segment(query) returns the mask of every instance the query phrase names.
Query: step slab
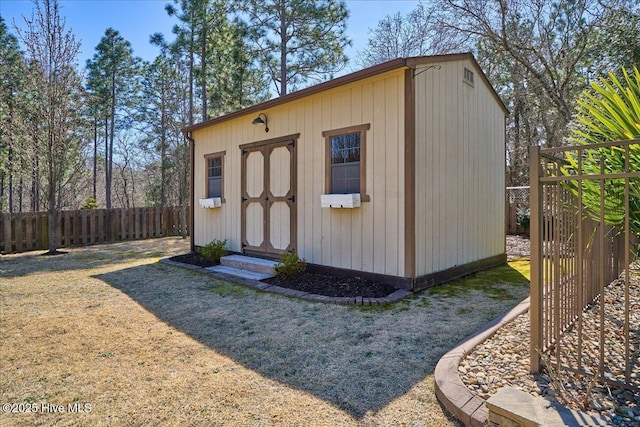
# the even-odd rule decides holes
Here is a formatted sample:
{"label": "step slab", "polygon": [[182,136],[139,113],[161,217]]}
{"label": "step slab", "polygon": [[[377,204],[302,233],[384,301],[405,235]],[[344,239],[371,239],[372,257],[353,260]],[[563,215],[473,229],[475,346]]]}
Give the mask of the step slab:
{"label": "step slab", "polygon": [[239,255],[229,255],[221,258],[220,261],[221,265],[235,268],[243,270],[247,270],[272,276],[274,275],[274,267],[277,263],[277,261]]}
{"label": "step slab", "polygon": [[216,273],[220,273],[225,275],[247,279],[256,280],[262,280],[268,278],[273,277],[273,274],[270,274],[241,269],[225,265],[219,265],[215,266],[206,268],[206,270]]}

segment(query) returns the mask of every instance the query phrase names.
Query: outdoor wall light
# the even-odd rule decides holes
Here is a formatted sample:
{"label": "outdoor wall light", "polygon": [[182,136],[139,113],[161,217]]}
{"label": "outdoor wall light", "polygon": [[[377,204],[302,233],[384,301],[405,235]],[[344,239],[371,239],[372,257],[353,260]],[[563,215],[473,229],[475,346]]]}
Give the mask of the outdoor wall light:
{"label": "outdoor wall light", "polygon": [[252,124],[256,125],[257,124],[264,124],[265,126],[265,132],[269,132],[269,129],[267,123],[267,117],[264,113],[260,113],[252,122]]}

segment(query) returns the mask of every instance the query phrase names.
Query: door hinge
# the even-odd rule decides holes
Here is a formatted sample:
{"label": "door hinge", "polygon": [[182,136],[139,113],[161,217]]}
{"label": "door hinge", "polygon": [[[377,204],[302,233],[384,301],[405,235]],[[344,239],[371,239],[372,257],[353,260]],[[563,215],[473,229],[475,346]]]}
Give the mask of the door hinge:
{"label": "door hinge", "polygon": [[295,203],[296,198],[294,194],[293,196],[289,197],[287,200],[292,202]]}
{"label": "door hinge", "polygon": [[295,148],[295,140],[292,140],[288,145]]}

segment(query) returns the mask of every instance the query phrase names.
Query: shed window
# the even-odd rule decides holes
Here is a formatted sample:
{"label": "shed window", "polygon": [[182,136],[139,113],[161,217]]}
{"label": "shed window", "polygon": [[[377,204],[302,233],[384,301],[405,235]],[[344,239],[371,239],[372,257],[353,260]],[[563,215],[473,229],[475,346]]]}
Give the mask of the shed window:
{"label": "shed window", "polygon": [[366,132],[370,127],[368,124],[322,132],[326,142],[326,178],[325,193],[330,194],[347,194],[360,193],[362,201],[368,201],[365,188],[366,174]]}
{"label": "shed window", "polygon": [[216,153],[205,156],[206,166],[206,188],[207,198],[212,198],[216,197],[223,198],[223,165],[224,153]]}
{"label": "shed window", "polygon": [[331,193],[360,193],[360,165],[361,143],[360,133],[349,134],[331,137]]}
{"label": "shed window", "polygon": [[474,73],[470,70],[466,68],[464,68],[464,81],[469,84],[473,86],[474,82]]}

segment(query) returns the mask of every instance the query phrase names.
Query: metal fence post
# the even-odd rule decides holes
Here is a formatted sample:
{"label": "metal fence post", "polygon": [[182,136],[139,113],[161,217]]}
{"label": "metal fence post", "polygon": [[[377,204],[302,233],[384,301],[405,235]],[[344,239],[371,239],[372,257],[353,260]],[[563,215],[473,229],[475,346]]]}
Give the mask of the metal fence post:
{"label": "metal fence post", "polygon": [[530,240],[531,244],[530,261],[531,275],[530,290],[530,367],[531,372],[536,373],[540,371],[540,356],[539,352],[543,351],[542,344],[542,298],[543,294],[542,289],[542,231],[541,227],[542,213],[542,186],[539,179],[541,174],[540,151],[540,146],[530,146]]}

